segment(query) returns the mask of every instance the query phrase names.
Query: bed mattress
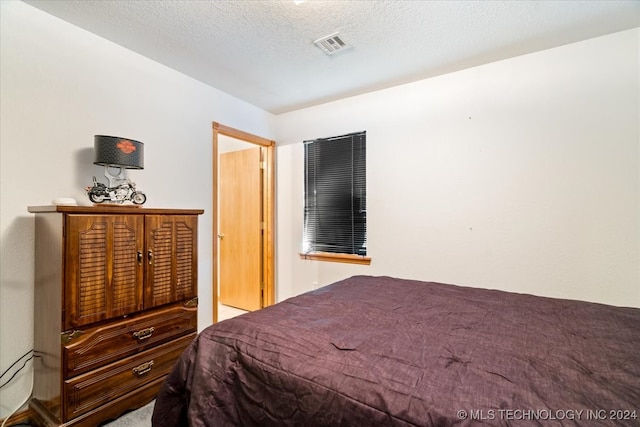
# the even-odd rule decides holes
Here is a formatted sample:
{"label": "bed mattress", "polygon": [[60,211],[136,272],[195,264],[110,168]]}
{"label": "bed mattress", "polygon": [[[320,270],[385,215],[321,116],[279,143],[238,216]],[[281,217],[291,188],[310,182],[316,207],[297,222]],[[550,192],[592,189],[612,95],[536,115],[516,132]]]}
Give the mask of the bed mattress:
{"label": "bed mattress", "polygon": [[177,363],[156,400],[152,424],[160,426],[327,426],[578,425],[640,425],[640,309],[619,307],[467,287],[386,277],[356,276],[282,302],[267,308],[215,324],[201,332]]}

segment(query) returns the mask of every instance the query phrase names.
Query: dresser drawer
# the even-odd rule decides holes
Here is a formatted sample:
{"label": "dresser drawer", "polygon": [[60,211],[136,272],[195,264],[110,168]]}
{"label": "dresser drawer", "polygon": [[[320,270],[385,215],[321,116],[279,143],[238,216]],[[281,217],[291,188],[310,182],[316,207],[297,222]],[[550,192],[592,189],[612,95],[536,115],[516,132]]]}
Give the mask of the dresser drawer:
{"label": "dresser drawer", "polygon": [[64,418],[69,420],[120,397],[169,374],[180,355],[196,336],[194,333],[125,359],[103,367],[97,370],[76,377],[64,382],[64,399],[66,403]]}
{"label": "dresser drawer", "polygon": [[143,315],[126,319],[83,331],[76,332],[76,337],[63,344],[63,354],[64,378],[70,378],[93,370],[125,357],[130,356],[158,345],[197,331],[197,307],[174,306]]}

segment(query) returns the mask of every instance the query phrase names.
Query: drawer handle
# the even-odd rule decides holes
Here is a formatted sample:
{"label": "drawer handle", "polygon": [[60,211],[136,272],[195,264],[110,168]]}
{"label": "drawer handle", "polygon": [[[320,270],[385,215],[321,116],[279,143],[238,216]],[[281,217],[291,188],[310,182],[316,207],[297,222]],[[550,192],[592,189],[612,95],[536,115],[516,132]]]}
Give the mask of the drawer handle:
{"label": "drawer handle", "polygon": [[133,335],[136,338],[141,341],[148,338],[152,336],[152,335],[155,330],[152,326],[149,328],[143,329],[139,331],[134,332]]}
{"label": "drawer handle", "polygon": [[151,371],[154,361],[152,360],[150,361],[142,364],[132,369],[132,371],[135,375],[140,376],[141,376]]}

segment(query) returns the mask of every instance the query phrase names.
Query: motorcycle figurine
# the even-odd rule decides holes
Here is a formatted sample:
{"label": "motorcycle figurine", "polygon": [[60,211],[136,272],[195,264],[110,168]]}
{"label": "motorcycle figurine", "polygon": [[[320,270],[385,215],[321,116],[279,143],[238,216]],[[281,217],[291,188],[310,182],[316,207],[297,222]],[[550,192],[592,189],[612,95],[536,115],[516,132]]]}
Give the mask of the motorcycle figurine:
{"label": "motorcycle figurine", "polygon": [[93,185],[86,188],[86,191],[90,200],[94,203],[101,203],[107,201],[120,204],[124,203],[126,201],[131,201],[135,204],[140,205],[146,203],[146,195],[140,191],[136,191],[135,184],[127,178],[123,183],[113,187],[107,187],[105,184],[98,182],[94,175],[93,180]]}

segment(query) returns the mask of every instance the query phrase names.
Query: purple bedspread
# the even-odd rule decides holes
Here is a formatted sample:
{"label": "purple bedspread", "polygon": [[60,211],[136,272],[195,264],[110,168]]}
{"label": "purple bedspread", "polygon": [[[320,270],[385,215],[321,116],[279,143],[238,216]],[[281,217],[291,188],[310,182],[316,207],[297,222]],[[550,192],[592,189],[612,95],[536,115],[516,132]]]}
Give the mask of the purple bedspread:
{"label": "purple bedspread", "polygon": [[246,315],[213,325],[202,332],[184,353],[158,394],[153,415],[153,426],[405,426],[496,425],[527,426],[640,425],[640,309],[615,307],[599,304],[392,278],[356,276]]}

